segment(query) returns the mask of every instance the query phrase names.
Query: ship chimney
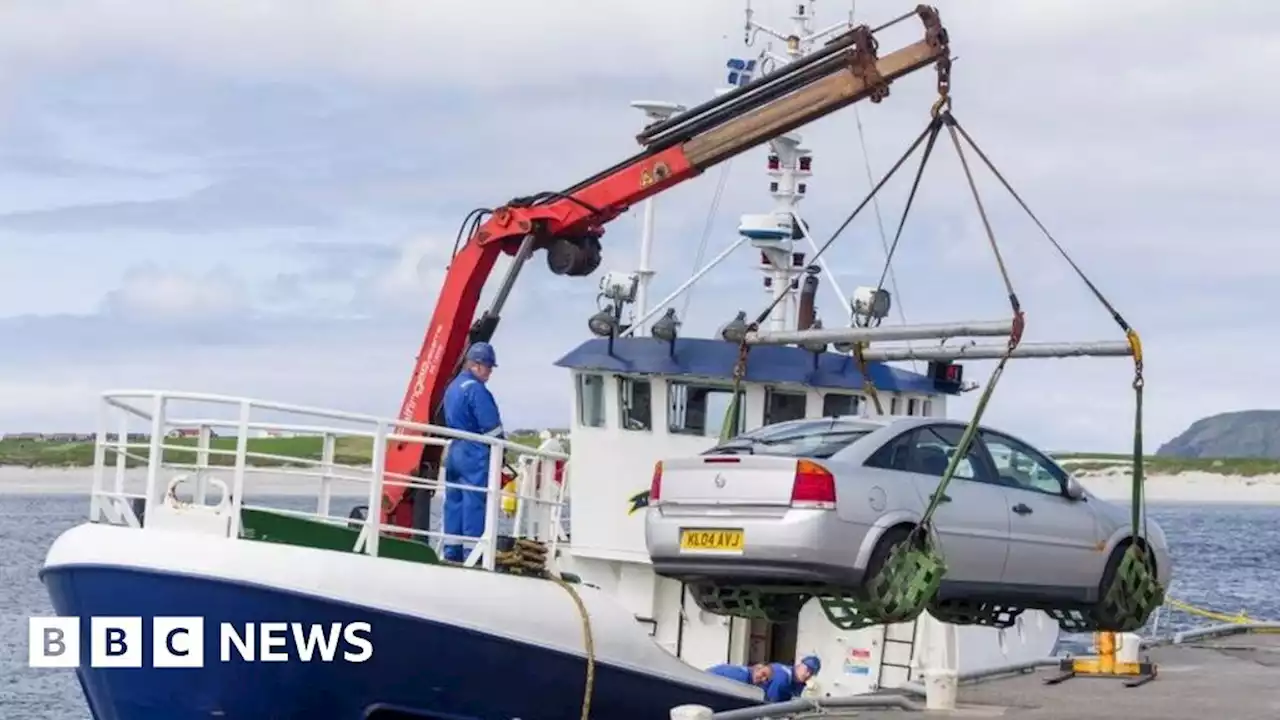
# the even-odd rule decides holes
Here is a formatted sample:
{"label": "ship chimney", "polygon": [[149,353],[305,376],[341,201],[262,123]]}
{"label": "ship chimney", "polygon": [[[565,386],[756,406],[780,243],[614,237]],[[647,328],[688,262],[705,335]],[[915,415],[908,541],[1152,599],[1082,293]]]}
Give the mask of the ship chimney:
{"label": "ship chimney", "polygon": [[811,265],[806,268],[806,275],[803,281],[800,294],[797,323],[797,330],[806,330],[812,328],[816,314],[814,302],[819,282],[818,274],[819,266]]}

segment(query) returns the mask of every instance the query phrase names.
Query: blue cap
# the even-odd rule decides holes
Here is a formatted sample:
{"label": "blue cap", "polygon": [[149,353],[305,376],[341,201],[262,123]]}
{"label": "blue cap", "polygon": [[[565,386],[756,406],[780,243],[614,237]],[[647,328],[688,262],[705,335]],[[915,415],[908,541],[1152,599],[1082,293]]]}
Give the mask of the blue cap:
{"label": "blue cap", "polygon": [[478,363],[490,367],[497,367],[495,351],[489,343],[485,342],[476,342],[469,347],[465,355],[467,361]]}
{"label": "blue cap", "polygon": [[811,655],[801,659],[801,664],[809,668],[813,675],[817,675],[821,668],[821,661],[816,655]]}

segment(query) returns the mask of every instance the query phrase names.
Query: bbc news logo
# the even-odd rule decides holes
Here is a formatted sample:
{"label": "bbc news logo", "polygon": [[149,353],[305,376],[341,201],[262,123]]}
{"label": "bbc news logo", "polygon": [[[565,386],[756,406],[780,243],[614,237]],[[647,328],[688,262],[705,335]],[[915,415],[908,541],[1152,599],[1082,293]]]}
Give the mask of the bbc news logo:
{"label": "bbc news logo", "polygon": [[[336,662],[363,663],[372,658],[371,625],[366,622],[320,624],[272,622],[238,624],[223,622],[217,624],[217,662]],[[151,668],[203,668],[212,646],[206,648],[206,620],[201,617],[153,617],[150,626]],[[143,666],[144,647],[147,643],[142,617],[90,617],[88,643],[90,668],[138,668]],[[82,619],[78,617],[30,617],[29,622],[29,666],[50,668],[78,668],[82,660]]]}

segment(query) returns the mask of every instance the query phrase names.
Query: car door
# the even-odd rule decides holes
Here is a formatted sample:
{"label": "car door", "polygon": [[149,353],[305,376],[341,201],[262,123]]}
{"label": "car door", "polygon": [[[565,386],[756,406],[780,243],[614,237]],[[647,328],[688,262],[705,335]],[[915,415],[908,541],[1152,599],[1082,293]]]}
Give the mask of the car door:
{"label": "car door", "polygon": [[[933,520],[947,565],[946,580],[951,584],[974,585],[998,584],[1003,576],[1010,526],[1009,505],[1003,488],[989,481],[990,473],[979,450],[972,446],[945,491],[943,500],[936,509]],[[929,424],[912,429],[888,445],[868,463],[886,463],[910,476],[923,502],[927,504],[938,487],[950,457],[958,445],[963,429],[957,426],[946,424]]]}
{"label": "car door", "polygon": [[1046,457],[1023,442],[985,428],[980,434],[982,444],[1009,498],[1010,541],[1004,579],[1005,584],[1039,587],[1052,593],[1076,595],[1097,585],[1101,572],[1103,540],[1098,522],[1086,499],[1074,500],[1066,494],[1067,475]]}

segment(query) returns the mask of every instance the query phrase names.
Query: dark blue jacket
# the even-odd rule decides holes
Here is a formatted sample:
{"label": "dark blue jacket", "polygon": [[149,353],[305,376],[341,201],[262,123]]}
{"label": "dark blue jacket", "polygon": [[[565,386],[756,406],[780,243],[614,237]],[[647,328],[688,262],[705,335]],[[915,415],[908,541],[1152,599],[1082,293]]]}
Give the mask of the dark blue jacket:
{"label": "dark blue jacket", "polygon": [[751,684],[751,675],[749,667],[743,665],[721,664],[708,668],[707,672],[716,675],[747,684]]}
{"label": "dark blue jacket", "polygon": [[803,691],[804,686],[794,681],[794,668],[781,663],[771,663],[771,667],[773,671],[772,679],[765,687],[765,697],[768,702],[784,702],[790,700]]}

